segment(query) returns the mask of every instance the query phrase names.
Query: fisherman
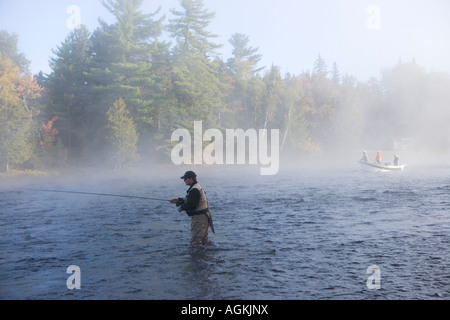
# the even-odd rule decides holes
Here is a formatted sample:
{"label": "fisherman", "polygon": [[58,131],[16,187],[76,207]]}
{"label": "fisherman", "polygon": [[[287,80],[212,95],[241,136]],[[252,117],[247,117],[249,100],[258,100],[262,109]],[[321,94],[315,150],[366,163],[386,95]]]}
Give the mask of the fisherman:
{"label": "fisherman", "polygon": [[393,163],[395,166],[399,166],[400,160],[398,155],[396,154],[395,153]]}
{"label": "fisherman", "polygon": [[367,151],[364,151],[363,154],[363,156],[360,160],[360,161],[367,162],[369,161],[367,153]]}
{"label": "fisherman", "polygon": [[184,198],[173,199],[169,201],[177,206],[179,212],[186,211],[187,215],[191,217],[191,235],[190,244],[193,246],[202,246],[208,244],[208,228],[210,227],[212,232],[215,232],[205,191],[197,181],[197,177],[194,171],[187,171],[181,178],[189,188],[187,191],[187,196]]}
{"label": "fisherman", "polygon": [[380,151],[377,151],[376,160],[375,158],[375,163],[381,164],[381,162],[382,156]]}

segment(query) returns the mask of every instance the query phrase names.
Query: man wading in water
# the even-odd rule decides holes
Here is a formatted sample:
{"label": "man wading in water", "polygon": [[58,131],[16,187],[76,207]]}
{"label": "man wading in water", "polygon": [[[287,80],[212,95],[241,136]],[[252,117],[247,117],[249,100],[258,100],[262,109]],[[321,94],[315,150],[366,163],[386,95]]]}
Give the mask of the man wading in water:
{"label": "man wading in water", "polygon": [[212,232],[215,233],[214,228],[205,191],[203,189],[196,179],[196,174],[192,171],[187,171],[181,178],[189,188],[187,191],[187,195],[185,198],[181,198],[170,200],[171,203],[176,204],[179,212],[186,211],[187,215],[191,217],[191,235],[190,244],[193,246],[202,246],[208,244],[208,228],[210,227]]}

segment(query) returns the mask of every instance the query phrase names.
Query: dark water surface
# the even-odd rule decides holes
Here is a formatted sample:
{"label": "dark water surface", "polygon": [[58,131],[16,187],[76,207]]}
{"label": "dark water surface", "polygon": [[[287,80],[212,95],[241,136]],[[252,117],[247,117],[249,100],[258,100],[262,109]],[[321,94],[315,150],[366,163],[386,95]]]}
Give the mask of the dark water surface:
{"label": "dark water surface", "polygon": [[[121,194],[168,199],[183,196],[186,188],[179,178],[184,171],[178,168],[167,170],[165,178],[155,178],[149,170],[145,174],[115,175],[91,175],[37,179],[30,181],[0,182],[0,299],[290,299],[450,299],[450,168],[413,168],[397,173],[366,173],[355,170],[283,173],[264,177],[255,172],[217,170],[198,168],[199,180],[207,192],[217,232],[210,235],[211,244],[203,249],[189,247],[190,227],[189,218],[165,202],[126,198],[32,191],[26,189],[35,188]],[[70,275],[65,272],[69,265],[78,265],[81,271],[81,289],[69,290],[65,282]],[[380,289],[369,289],[367,269],[375,264],[380,270]],[[161,169],[153,169],[160,177]]]}

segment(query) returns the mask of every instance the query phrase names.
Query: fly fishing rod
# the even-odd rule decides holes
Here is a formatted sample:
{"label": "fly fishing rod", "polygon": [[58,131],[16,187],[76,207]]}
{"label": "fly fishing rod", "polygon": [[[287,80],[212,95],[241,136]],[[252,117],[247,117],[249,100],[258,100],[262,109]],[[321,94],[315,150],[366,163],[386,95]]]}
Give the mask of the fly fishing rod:
{"label": "fly fishing rod", "polygon": [[36,189],[26,189],[31,191],[48,192],[63,193],[78,194],[87,195],[106,196],[117,197],[132,198],[149,200],[162,201],[168,201],[170,200],[157,198],[144,197],[140,196],[122,195],[116,194],[98,193],[84,192],[74,191],[56,190]]}

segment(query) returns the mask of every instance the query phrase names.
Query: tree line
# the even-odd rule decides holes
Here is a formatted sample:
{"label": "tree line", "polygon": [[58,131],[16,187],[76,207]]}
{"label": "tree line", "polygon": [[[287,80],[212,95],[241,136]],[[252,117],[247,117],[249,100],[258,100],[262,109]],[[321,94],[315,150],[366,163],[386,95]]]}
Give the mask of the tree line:
{"label": "tree line", "polygon": [[[91,32],[84,25],[72,31],[54,51],[50,61],[51,73],[32,76],[28,73],[29,61],[17,49],[17,37],[5,31],[0,31],[0,164],[4,170],[14,167],[50,168],[69,165],[91,165],[106,164],[121,167],[139,160],[167,161],[174,143],[170,139],[172,131],[181,128],[192,130],[194,121],[202,120],[206,128],[279,129],[281,155],[326,156],[337,150],[352,150],[360,148],[392,148],[393,140],[400,138],[413,138],[417,146],[450,151],[449,121],[450,79],[447,73],[426,70],[413,61],[397,65],[382,72],[380,80],[374,77],[364,83],[349,74],[341,75],[336,62],[329,67],[319,53],[311,68],[298,75],[282,74],[278,65],[259,67],[262,54],[252,46],[248,35],[235,32],[229,40],[232,48],[231,58],[224,60],[217,52],[221,45],[215,42],[216,36],[207,29],[215,15],[206,8],[201,0],[179,0],[179,7],[171,10],[171,18],[162,17],[159,9],[152,13],[144,13],[141,9],[143,1],[106,0],[101,3],[116,19],[110,25],[99,17],[99,27]],[[161,40],[164,31],[169,35],[169,40]]]}

